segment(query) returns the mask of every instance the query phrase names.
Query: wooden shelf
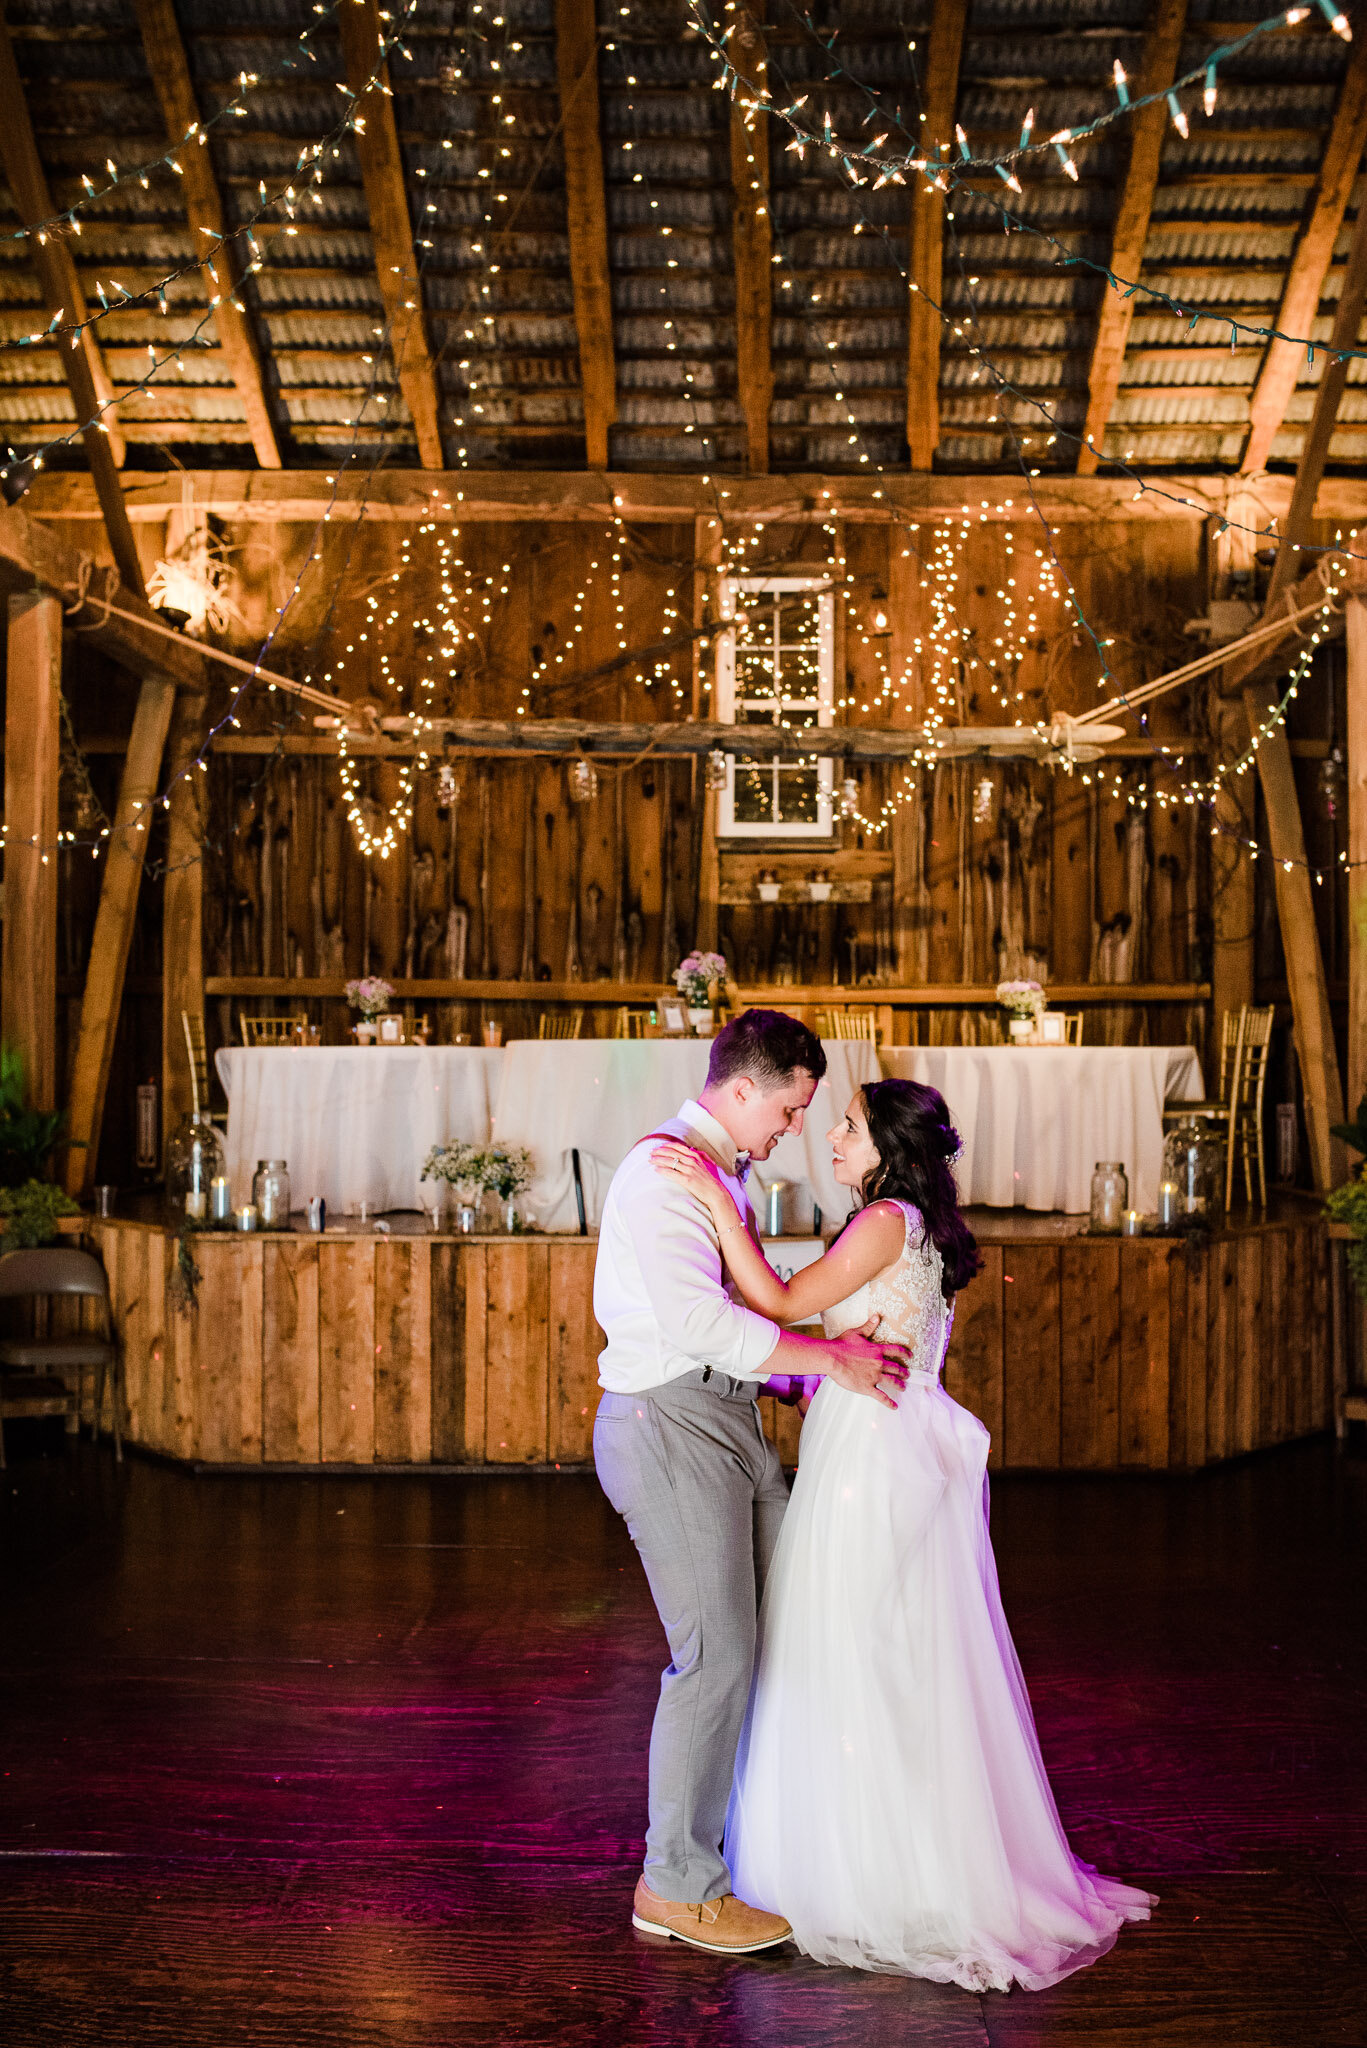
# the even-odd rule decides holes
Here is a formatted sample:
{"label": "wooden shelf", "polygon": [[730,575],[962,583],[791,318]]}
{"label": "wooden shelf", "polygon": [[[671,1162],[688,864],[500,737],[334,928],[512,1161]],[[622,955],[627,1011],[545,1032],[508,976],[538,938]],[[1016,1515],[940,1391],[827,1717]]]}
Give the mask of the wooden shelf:
{"label": "wooden shelf", "polygon": [[[675,999],[675,991],[660,983],[531,981],[507,980],[467,981],[394,979],[391,984],[397,1000],[538,1004],[558,1003],[605,1007],[658,1002],[663,996]],[[996,1008],[995,985],[856,986],[832,985],[761,985],[736,990],[741,1005],[770,1007],[844,1004],[923,1008]],[[1053,984],[1045,992],[1052,1003],[1101,1006],[1207,1002],[1212,995],[1209,983],[1140,983],[1132,984]],[[205,997],[328,999],[344,997],[346,978],[232,977],[206,977]]]}

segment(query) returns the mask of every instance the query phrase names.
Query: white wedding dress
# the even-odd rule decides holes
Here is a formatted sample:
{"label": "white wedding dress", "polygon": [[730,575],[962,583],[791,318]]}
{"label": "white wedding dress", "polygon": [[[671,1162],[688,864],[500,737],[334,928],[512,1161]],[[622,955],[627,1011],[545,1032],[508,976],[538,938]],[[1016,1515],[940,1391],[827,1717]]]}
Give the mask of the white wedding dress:
{"label": "white wedding dress", "polygon": [[953,1314],[940,1293],[941,1260],[914,1207],[902,1203],[908,1231],[899,1261],[823,1317],[829,1336],[879,1316],[878,1335],[907,1345],[914,1371],[896,1412],[824,1380],[802,1428],[800,1468],[766,1586],[755,1680],[728,1815],[725,1851],[737,1896],[790,1918],[799,1948],[821,1962],[904,1973],[981,1990],[1048,1986],[1107,1952],[1124,1921],[1148,1918],[1151,1895],[1102,1877],[1071,1854],[1044,1769],[1025,1685],[1000,1602],[986,1515],[987,1432],[938,1383]]}

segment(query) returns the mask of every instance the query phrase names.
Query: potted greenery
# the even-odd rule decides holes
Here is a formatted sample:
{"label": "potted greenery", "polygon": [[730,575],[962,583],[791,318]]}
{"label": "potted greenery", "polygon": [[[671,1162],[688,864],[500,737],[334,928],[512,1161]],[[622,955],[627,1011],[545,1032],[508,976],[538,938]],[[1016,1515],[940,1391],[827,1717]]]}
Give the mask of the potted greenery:
{"label": "potted greenery", "polygon": [[348,981],[344,993],[349,1007],[358,1013],[360,1020],[353,1028],[357,1043],[362,1045],[375,1044],[378,1033],[377,1019],[384,1015],[394,994],[392,986],[378,976],[366,976]]}
{"label": "potted greenery", "polygon": [[58,1218],[78,1214],[78,1205],[50,1178],[50,1166],[64,1122],[63,1113],[27,1108],[23,1056],[14,1048],[0,1045],[0,1217],[3,1221],[5,1249],[29,1248],[49,1242],[58,1234]]}
{"label": "potted greenery", "polygon": [[1347,1265],[1360,1294],[1367,1296],[1367,1096],[1363,1096],[1354,1123],[1331,1126],[1331,1134],[1339,1138],[1363,1156],[1350,1179],[1329,1192],[1325,1200],[1325,1213],[1330,1219],[1354,1232],[1354,1240],[1347,1248]]}

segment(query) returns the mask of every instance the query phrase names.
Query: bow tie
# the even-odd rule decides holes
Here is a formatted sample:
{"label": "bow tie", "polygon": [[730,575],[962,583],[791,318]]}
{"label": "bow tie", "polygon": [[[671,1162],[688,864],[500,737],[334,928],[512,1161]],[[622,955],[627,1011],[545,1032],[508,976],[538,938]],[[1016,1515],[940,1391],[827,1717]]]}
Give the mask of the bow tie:
{"label": "bow tie", "polygon": [[733,1168],[734,1177],[743,1185],[746,1181],[751,1170],[752,1160],[749,1152],[737,1152]]}

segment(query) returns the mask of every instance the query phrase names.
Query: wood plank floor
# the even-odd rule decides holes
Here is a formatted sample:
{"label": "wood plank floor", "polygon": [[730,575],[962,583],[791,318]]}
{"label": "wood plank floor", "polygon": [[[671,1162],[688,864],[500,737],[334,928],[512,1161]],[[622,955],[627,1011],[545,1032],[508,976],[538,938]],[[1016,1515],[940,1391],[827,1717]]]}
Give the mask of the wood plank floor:
{"label": "wood plank floor", "polygon": [[792,1954],[726,1964],[632,1934],[626,1922],[644,1815],[645,1744],[663,1644],[631,1546],[588,1476],[208,1479],[13,1428],[0,1493],[0,2039],[31,2048],[143,2042],[177,2048],[489,2048],[489,2044],[802,2048],[820,2044],[1249,2048],[1367,2042],[1367,1747],[1363,1741],[1367,1464],[1314,1441],[1192,1479],[1011,1477],[994,1482],[994,1529],[1005,1594],[1063,1815],[1081,1855],[1162,1895],[1156,1915],[1093,1969],[1045,1994],[990,1995],[819,1968]]}

